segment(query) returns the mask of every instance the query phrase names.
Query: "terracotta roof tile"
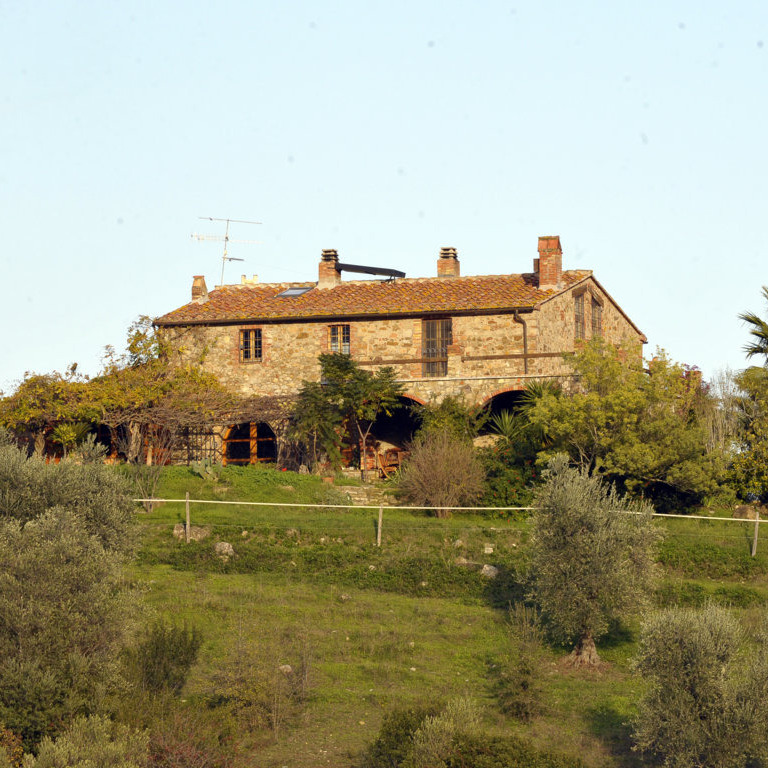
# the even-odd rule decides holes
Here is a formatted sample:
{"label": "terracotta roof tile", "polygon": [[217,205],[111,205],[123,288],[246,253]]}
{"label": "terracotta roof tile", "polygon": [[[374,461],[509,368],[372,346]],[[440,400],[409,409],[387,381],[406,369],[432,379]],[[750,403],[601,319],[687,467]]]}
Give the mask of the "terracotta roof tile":
{"label": "terracotta roof tile", "polygon": [[564,290],[590,275],[590,271],[572,270],[562,272],[563,289],[539,291],[535,274],[460,277],[456,278],[415,278],[390,281],[366,280],[342,282],[336,287],[321,290],[315,288],[297,297],[276,297],[288,287],[312,286],[316,283],[299,283],[227,285],[210,291],[208,301],[201,303],[189,303],[156,319],[156,325],[209,324],[252,321],[290,320],[305,318],[333,319],[350,317],[436,313],[449,313],[530,308]]}

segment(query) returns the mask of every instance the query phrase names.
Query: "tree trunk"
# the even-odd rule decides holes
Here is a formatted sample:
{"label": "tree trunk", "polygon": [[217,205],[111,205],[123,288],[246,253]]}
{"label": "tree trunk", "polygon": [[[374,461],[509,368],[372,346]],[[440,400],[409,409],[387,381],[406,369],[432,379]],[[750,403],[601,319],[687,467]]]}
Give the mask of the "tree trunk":
{"label": "tree trunk", "polygon": [[568,666],[573,668],[590,667],[594,668],[601,664],[601,660],[597,652],[594,640],[591,633],[586,633],[578,642],[568,658]]}
{"label": "tree trunk", "polygon": [[45,435],[44,430],[40,430],[34,434],[34,455],[39,458],[43,458],[45,447]]}
{"label": "tree trunk", "polygon": [[367,461],[367,457],[368,437],[372,424],[364,433],[358,423],[358,431],[361,441],[361,476],[364,483],[368,481]]}
{"label": "tree trunk", "polygon": [[127,427],[128,431],[128,442],[126,459],[128,463],[137,463],[139,459],[139,455],[141,448],[141,426],[135,422],[130,422]]}

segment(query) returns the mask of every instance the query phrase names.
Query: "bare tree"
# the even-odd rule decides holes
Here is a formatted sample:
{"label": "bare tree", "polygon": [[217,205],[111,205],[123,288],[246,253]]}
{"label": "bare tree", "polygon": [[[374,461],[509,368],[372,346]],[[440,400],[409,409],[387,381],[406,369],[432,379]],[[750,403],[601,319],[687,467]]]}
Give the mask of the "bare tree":
{"label": "bare tree", "polygon": [[449,430],[443,429],[436,431],[429,431],[417,437],[409,457],[403,469],[398,488],[399,494],[406,501],[414,505],[438,507],[437,517],[449,517],[449,507],[472,505],[483,494],[485,474],[471,443],[458,437]]}

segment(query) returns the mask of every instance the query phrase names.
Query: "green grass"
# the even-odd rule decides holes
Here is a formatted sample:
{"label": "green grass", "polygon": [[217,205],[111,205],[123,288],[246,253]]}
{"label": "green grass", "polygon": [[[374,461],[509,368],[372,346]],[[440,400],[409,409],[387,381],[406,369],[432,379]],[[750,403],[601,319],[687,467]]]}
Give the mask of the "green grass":
{"label": "green grass", "polygon": [[[172,525],[183,520],[184,504],[163,504],[149,514],[138,514],[143,543],[132,571],[150,610],[178,622],[185,621],[201,629],[205,642],[183,695],[189,701],[231,707],[245,689],[253,699],[251,733],[241,727],[242,746],[237,765],[313,767],[322,765],[351,766],[360,750],[375,737],[383,717],[392,707],[469,695],[481,704],[489,735],[515,734],[542,748],[580,756],[590,768],[640,766],[630,747],[630,720],[642,684],[630,671],[639,629],[638,621],[616,627],[598,645],[606,666],[595,672],[567,672],[562,665],[568,649],[545,645],[537,658],[542,712],[525,725],[503,715],[494,699],[489,663],[515,651],[514,628],[506,608],[522,598],[528,523],[461,514],[445,520],[396,509],[385,509],[381,549],[375,546],[376,510],[310,509],[192,504],[192,523],[210,527],[210,537],[187,545],[172,536]],[[662,579],[654,600],[657,605],[702,605],[708,598],[732,606],[754,624],[768,597],[768,542],[758,544],[758,558],[750,558],[751,525],[667,518],[658,522],[667,532],[659,557]],[[225,468],[218,483],[202,480],[184,467],[168,469],[158,496],[181,499],[187,490],[193,498],[217,500],[256,500],[277,503],[347,503],[342,488],[329,487],[316,477],[256,468]],[[278,702],[271,695],[281,663],[306,671],[307,685],[301,700]],[[493,581],[455,563],[457,557],[501,567],[500,577]],[[212,549],[218,540],[230,541],[237,555],[224,563]]]}
{"label": "green grass", "polygon": [[691,578],[704,577],[711,579],[739,579],[761,577],[768,574],[768,540],[766,528],[761,528],[761,533],[764,538],[763,546],[758,545],[757,557],[751,558],[751,549],[754,526],[742,521],[727,522],[719,521],[659,518],[667,534],[660,548],[659,560],[669,570]]}

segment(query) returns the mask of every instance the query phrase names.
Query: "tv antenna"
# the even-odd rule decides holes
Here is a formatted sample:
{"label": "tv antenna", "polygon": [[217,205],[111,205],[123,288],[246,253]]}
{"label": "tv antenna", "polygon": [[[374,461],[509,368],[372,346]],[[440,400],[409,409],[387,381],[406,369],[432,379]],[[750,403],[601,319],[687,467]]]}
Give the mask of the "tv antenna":
{"label": "tv antenna", "polygon": [[208,235],[193,233],[191,237],[200,241],[214,241],[223,242],[224,244],[220,285],[224,285],[224,269],[227,261],[245,261],[241,258],[233,257],[228,256],[228,246],[229,242],[243,244],[256,244],[260,241],[248,240],[234,240],[229,238],[229,229],[230,223],[257,224],[261,224],[261,222],[223,218],[199,216],[199,219],[218,222],[226,222],[225,233],[223,236],[217,235]]}

